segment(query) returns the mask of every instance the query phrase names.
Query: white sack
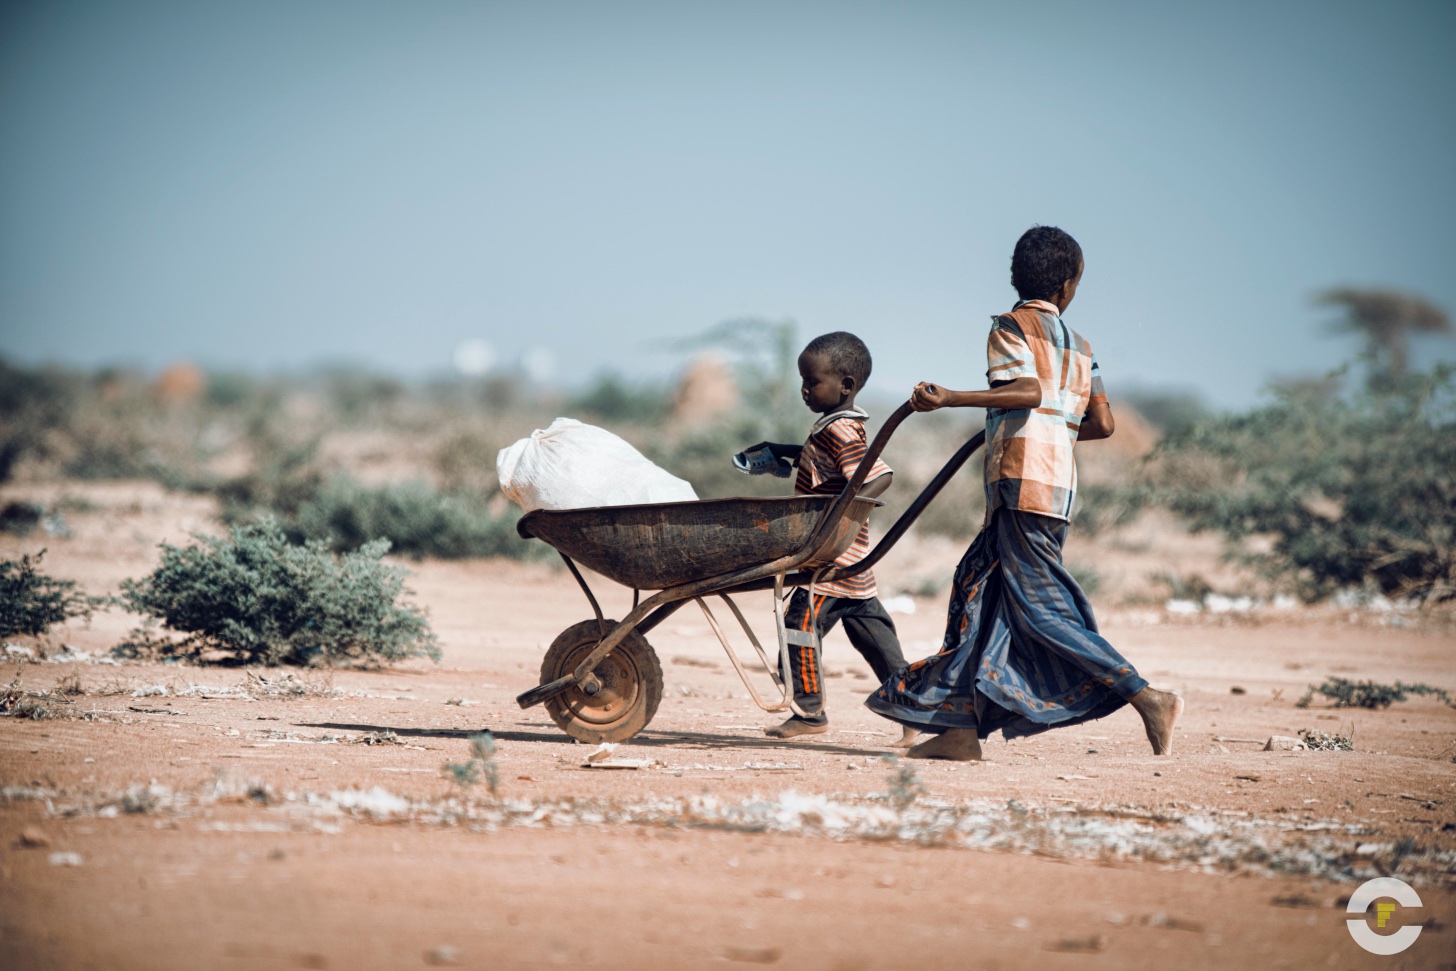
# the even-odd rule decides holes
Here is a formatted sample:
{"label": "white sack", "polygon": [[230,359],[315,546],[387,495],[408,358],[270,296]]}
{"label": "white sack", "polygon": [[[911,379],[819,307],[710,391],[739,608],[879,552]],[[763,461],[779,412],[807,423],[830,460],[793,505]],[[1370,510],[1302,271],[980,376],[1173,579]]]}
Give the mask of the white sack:
{"label": "white sack", "polygon": [[527,512],[540,508],[560,509],[697,500],[692,486],[652,463],[627,442],[606,430],[568,418],[557,418],[545,430],[538,430],[497,453],[497,470],[502,492]]}

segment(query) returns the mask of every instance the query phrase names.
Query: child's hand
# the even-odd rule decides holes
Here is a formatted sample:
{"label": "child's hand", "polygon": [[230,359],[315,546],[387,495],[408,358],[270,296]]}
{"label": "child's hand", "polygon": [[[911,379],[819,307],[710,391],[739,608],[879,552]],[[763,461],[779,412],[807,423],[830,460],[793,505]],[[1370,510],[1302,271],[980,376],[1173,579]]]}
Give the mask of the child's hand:
{"label": "child's hand", "polygon": [[749,474],[771,474],[777,477],[786,478],[792,475],[794,464],[803,446],[762,442],[748,448],[734,456],[734,466]]}
{"label": "child's hand", "polygon": [[913,409],[918,412],[926,412],[935,410],[950,405],[950,393],[945,389],[931,383],[921,382],[915,388],[910,399],[910,403]]}
{"label": "child's hand", "polygon": [[765,441],[749,447],[745,452],[752,452],[760,450],[767,450],[775,457],[790,463],[796,462],[803,447],[802,445],[792,444],[774,443]]}

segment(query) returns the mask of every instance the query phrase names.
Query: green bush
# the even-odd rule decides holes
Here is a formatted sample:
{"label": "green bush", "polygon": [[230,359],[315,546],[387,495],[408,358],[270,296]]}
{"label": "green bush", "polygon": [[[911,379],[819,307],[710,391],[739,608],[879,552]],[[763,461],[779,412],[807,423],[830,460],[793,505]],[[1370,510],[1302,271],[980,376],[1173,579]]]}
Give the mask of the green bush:
{"label": "green bush", "polygon": [[[979,452],[941,491],[915,522],[914,530],[917,534],[941,536],[960,542],[970,540],[979,532],[985,517],[984,488],[982,484],[980,457]],[[872,536],[878,536],[893,525],[929,482],[929,476],[923,482],[914,478],[906,471],[896,471],[890,489],[879,497],[886,505],[874,513],[871,519]]]}
{"label": "green bush", "polygon": [[51,626],[79,616],[89,616],[91,609],[99,604],[100,599],[87,597],[78,592],[74,581],[51,578],[36,569],[44,554],[43,550],[33,558],[27,555],[19,561],[0,560],[0,637],[42,634]]}
{"label": "green bush", "polygon": [[14,476],[23,463],[51,473],[79,479],[152,478],[170,487],[195,483],[210,453],[204,445],[209,425],[216,416],[212,410],[166,401],[136,373],[107,368],[90,374],[49,369],[13,368],[0,359],[0,482]]}
{"label": "green bush", "polygon": [[1102,584],[1102,574],[1095,567],[1084,564],[1067,564],[1067,568],[1073,579],[1088,597],[1095,595]]}
{"label": "green bush", "polygon": [[767,425],[752,415],[740,414],[720,425],[688,430],[675,439],[656,435],[647,437],[637,445],[646,457],[665,470],[690,482],[699,498],[762,497],[793,494],[792,480],[767,475],[749,476],[733,467],[732,457],[736,452],[764,440],[772,440]]}
{"label": "green bush", "polygon": [[520,514],[513,508],[495,514],[478,489],[465,484],[471,478],[495,492],[494,452],[480,435],[464,432],[451,437],[441,449],[436,465],[446,469],[457,488],[445,493],[421,482],[367,486],[341,473],[329,474],[319,455],[320,439],[299,437],[273,414],[260,412],[249,425],[248,439],[256,460],[252,470],[217,487],[224,522],[236,526],[271,517],[279,522],[291,540],[320,542],[338,553],[374,540],[387,539],[394,553],[411,557],[461,558],[498,556],[529,558],[541,556],[540,544],[529,544],[518,537],[513,527]]}
{"label": "green bush", "polygon": [[24,537],[28,535],[41,525],[46,513],[45,507],[36,503],[17,500],[6,503],[0,510],[0,531]]}
{"label": "green bush", "polygon": [[630,384],[613,371],[607,370],[598,374],[591,385],[583,392],[567,402],[567,414],[582,413],[589,421],[609,423],[634,422],[644,424],[659,424],[671,410],[671,394],[655,386]]}
{"label": "green bush", "polygon": [[1137,485],[1098,483],[1079,484],[1076,494],[1071,519],[1071,523],[1078,533],[1088,536],[1095,536],[1105,531],[1131,522],[1142,512],[1148,500],[1147,490]]}
{"label": "green bush", "polygon": [[286,520],[321,487],[325,477],[319,454],[320,436],[300,429],[284,413],[282,399],[276,396],[259,396],[244,419],[243,438],[253,461],[245,474],[214,485],[215,491],[221,503],[223,520],[230,525],[253,521],[261,516],[272,515]]}
{"label": "green bush", "polygon": [[463,426],[444,436],[434,453],[433,465],[443,489],[451,493],[471,492],[483,495],[496,495],[499,485],[496,469],[496,459],[501,446],[499,438],[480,429]]}
{"label": "green bush", "polygon": [[122,602],[128,609],[160,622],[167,629],[187,635],[180,642],[160,641],[144,629],[134,633],[130,653],[153,652],[202,660],[220,659],[247,664],[286,664],[388,663],[419,655],[439,660],[439,646],[422,611],[401,603],[404,571],[380,563],[389,542],[375,541],[337,557],[323,543],[291,544],[281,528],[272,521],[233,529],[228,539],[201,537],[198,545],[183,548],[163,543],[162,563],[149,577],[122,583]]}
{"label": "green bush", "polygon": [[19,369],[0,358],[0,483],[9,480],[22,459],[48,456],[54,451],[52,439],[54,433],[68,424],[75,409],[82,381],[74,374],[53,369]]}
{"label": "green bush", "polygon": [[463,797],[474,785],[484,780],[492,796],[497,794],[500,780],[499,769],[494,757],[496,752],[494,737],[488,730],[470,737],[471,757],[466,763],[444,763],[442,769],[445,777],[459,785]]}
{"label": "green bush", "polygon": [[1142,388],[1133,388],[1119,395],[1120,400],[1132,406],[1138,413],[1163,434],[1174,434],[1184,432],[1211,417],[1211,412],[1197,395],[1177,390]]}
{"label": "green bush", "polygon": [[1396,387],[1339,397],[1315,386],[1282,391],[1274,404],[1245,413],[1206,420],[1164,440],[1153,457],[1153,494],[1160,501],[1188,518],[1195,529],[1215,529],[1234,541],[1261,534],[1273,542],[1268,551],[1247,557],[1272,576],[1288,579],[1310,600],[1343,588],[1372,589],[1390,596],[1439,601],[1456,597],[1456,403],[1456,369],[1445,366],[1428,375],[1407,375]]}
{"label": "green bush", "polygon": [[520,513],[513,505],[498,515],[492,513],[486,501],[471,493],[446,494],[420,483],[366,486],[345,478],[336,478],[323,485],[313,496],[300,505],[288,523],[288,532],[296,538],[317,541],[335,550],[349,549],[373,540],[386,539],[397,554],[418,558],[429,556],[451,559],[498,556],[525,558],[542,555],[541,544],[526,543],[514,530]]}
{"label": "green bush", "polygon": [[1445,704],[1452,704],[1448,691],[1422,683],[1406,683],[1398,681],[1393,684],[1387,684],[1371,681],[1355,681],[1331,676],[1318,686],[1310,685],[1303,697],[1296,702],[1296,707],[1307,708],[1316,692],[1331,700],[1333,707],[1357,707],[1371,709],[1384,709],[1396,702],[1405,702],[1408,695],[1432,695]]}
{"label": "green bush", "polygon": [[341,423],[348,427],[359,427],[368,424],[383,424],[405,396],[406,386],[395,378],[349,367],[326,368],[317,378],[324,387],[331,414]]}
{"label": "green bush", "polygon": [[[882,457],[895,471],[891,487],[879,497],[886,505],[874,513],[871,520],[872,535],[881,535],[903,514],[960,446],[978,430],[980,416],[949,409],[937,412],[912,414],[900,425]],[[980,531],[986,514],[983,468],[985,451],[975,451],[914,523],[916,534],[942,536],[958,542],[968,541]],[[891,399],[872,409],[876,420],[867,430],[871,440],[878,431],[880,421],[888,417],[900,403]]]}

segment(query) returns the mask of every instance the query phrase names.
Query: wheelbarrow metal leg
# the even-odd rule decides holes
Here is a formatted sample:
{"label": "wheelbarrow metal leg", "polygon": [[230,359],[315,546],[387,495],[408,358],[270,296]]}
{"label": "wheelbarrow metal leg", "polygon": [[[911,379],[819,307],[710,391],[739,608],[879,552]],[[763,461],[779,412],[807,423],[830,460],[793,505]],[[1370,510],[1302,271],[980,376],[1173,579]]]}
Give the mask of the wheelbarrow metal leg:
{"label": "wheelbarrow metal leg", "polygon": [[[601,636],[605,637],[607,632],[604,616],[598,602],[578,569],[570,557],[557,551],[585,594],[595,614]],[[634,607],[636,606],[634,597]]]}
{"label": "wheelbarrow metal leg", "polygon": [[[726,603],[745,632],[763,664],[776,685],[782,685],[781,672],[783,668],[771,662],[764,649],[748,624],[743,614],[734,601],[726,594],[719,594],[720,598]],[[782,655],[779,660],[783,660]]]}
{"label": "wheelbarrow metal leg", "polygon": [[781,557],[766,564],[748,568],[725,575],[692,582],[662,590],[641,602],[614,628],[604,636],[599,645],[581,661],[572,673],[518,695],[517,702],[523,708],[529,708],[559,694],[585,679],[601,659],[607,655],[632,631],[663,604],[720,592],[739,584],[762,578],[768,578],[797,568],[808,559],[809,551],[802,550]]}
{"label": "wheelbarrow metal leg", "polygon": [[720,595],[733,613],[767,668],[775,684],[780,690],[780,700],[774,704],[766,704],[750,681],[746,672],[708,605],[701,597],[695,598],[728,657],[756,705],[766,712],[778,712],[787,710],[791,704],[787,687],[778,674],[770,667],[767,655],[735,603],[728,596]]}

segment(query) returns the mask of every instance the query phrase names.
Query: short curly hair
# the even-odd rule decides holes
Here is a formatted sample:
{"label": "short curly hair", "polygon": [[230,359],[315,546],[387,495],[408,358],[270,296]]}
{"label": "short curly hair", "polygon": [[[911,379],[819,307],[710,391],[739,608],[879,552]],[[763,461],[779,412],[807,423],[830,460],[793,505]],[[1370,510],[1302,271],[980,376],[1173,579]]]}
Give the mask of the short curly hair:
{"label": "short curly hair", "polygon": [[835,371],[843,376],[852,377],[861,389],[871,375],[872,361],[868,348],[860,338],[850,333],[841,331],[818,336],[804,348],[803,354],[812,354],[824,357]]}
{"label": "short curly hair", "polygon": [[1035,226],[1025,232],[1016,243],[1011,262],[1011,283],[1023,300],[1050,299],[1065,283],[1076,276],[1083,263],[1082,249],[1074,238],[1059,228],[1048,226]]}

